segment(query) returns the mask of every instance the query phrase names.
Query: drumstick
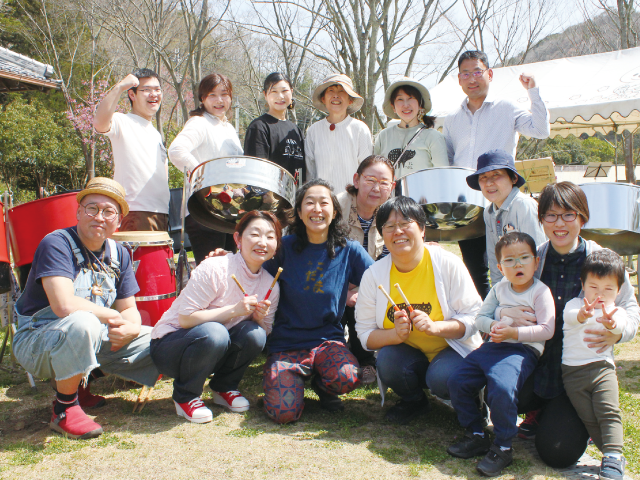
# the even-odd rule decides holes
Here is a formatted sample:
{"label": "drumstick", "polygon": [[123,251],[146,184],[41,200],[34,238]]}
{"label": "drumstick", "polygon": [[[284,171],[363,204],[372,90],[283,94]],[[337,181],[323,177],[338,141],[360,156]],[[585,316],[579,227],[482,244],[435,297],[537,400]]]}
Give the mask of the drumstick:
{"label": "drumstick", "polygon": [[[413,312],[414,310],[412,306],[409,302],[403,291],[398,283],[397,282],[394,286],[398,291],[403,299],[409,311],[409,313]],[[413,332],[413,323],[411,320],[411,329]]]}
{"label": "drumstick", "polygon": [[269,297],[279,277],[283,270],[283,268],[281,267],[279,267],[275,277],[264,299],[264,301],[268,300]]}
{"label": "drumstick", "polygon": [[403,299],[410,313],[413,312],[413,308],[409,302],[403,291],[398,283],[397,282],[394,286],[398,291]]}
{"label": "drumstick", "polygon": [[248,296],[248,295],[238,280],[234,274],[232,274],[231,277],[236,283],[241,290],[243,292],[244,296]]}
{"label": "drumstick", "polygon": [[400,311],[399,307],[398,307],[390,296],[386,291],[382,285],[379,285],[378,287],[387,298],[393,307],[395,311]]}

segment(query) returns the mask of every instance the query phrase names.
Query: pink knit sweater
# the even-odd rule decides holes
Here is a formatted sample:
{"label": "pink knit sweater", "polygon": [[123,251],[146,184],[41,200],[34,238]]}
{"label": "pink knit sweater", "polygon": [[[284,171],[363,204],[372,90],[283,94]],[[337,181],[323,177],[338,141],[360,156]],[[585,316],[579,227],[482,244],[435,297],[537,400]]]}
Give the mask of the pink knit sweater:
{"label": "pink knit sweater", "polygon": [[[179,321],[179,315],[189,315],[199,310],[219,308],[237,303],[245,296],[230,276],[234,274],[249,295],[257,294],[259,302],[264,298],[273,280],[272,276],[262,268],[255,274],[250,271],[240,253],[206,259],[195,269],[186,287],[179,296],[154,327],[152,333],[152,338],[157,339],[181,328]],[[279,298],[279,285],[276,284],[270,297],[271,305],[270,310],[264,321],[267,328],[267,333],[270,333]],[[239,316],[233,318],[224,325],[228,330],[250,316]]]}

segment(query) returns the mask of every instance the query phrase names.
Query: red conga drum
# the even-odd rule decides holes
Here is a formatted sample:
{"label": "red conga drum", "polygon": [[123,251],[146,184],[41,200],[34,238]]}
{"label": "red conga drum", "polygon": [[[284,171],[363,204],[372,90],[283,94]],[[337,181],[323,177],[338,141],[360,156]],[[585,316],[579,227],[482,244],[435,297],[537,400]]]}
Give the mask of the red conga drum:
{"label": "red conga drum", "polygon": [[132,253],[134,271],[140,290],[135,298],[137,306],[141,316],[143,325],[154,326],[175,300],[176,294],[176,283],[173,244],[168,232],[135,231],[115,232],[112,238],[129,248]]}
{"label": "red conga drum", "polygon": [[76,198],[77,192],[68,192],[51,196],[47,198],[28,202],[8,210],[8,216],[9,239],[15,266],[19,268],[21,288],[24,287],[37,247],[46,235],[56,230],[77,225],[76,213],[78,206]]}

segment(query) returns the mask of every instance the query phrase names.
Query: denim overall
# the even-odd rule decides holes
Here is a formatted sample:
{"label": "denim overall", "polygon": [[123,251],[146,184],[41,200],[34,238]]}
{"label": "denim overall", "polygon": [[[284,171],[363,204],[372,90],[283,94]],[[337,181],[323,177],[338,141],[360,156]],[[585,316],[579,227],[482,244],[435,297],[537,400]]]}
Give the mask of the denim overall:
{"label": "denim overall", "polygon": [[[93,272],[88,266],[89,259],[85,262],[82,252],[70,234],[65,230],[58,230],[57,233],[62,233],[67,239],[71,246],[78,265],[86,265],[79,272],[74,281],[74,295],[86,299],[99,306],[109,308],[113,305],[117,294],[115,284],[115,278],[101,271]],[[33,330],[59,319],[49,306],[38,311],[32,316],[23,316],[15,309],[18,331],[26,328]],[[107,239],[111,260],[111,267],[119,271],[120,265],[116,244],[112,239]],[[95,282],[102,290],[102,295],[96,295],[91,292]],[[107,341],[109,335],[103,335]],[[104,327],[106,332],[106,324]]]}
{"label": "denim overall", "polygon": [[[29,373],[40,378],[50,378],[61,381],[81,374],[86,379],[92,370],[99,367],[105,374],[115,374],[123,378],[152,387],[158,377],[158,372],[150,357],[149,346],[151,328],[143,326],[138,336],[127,344],[112,352],[108,327],[104,324],[89,310],[79,310],[63,318],[58,317],[49,306],[37,312],[32,316],[25,316],[15,312],[18,326],[13,345],[14,353],[18,361]],[[78,265],[83,266],[73,283],[74,287],[74,295],[88,300],[98,306],[110,308],[116,299],[115,278],[103,272],[94,272],[85,266],[85,259],[81,250],[66,230],[59,230],[68,240]],[[121,269],[115,241],[107,239],[111,260],[111,269]],[[91,293],[94,282],[100,287],[102,295]]]}

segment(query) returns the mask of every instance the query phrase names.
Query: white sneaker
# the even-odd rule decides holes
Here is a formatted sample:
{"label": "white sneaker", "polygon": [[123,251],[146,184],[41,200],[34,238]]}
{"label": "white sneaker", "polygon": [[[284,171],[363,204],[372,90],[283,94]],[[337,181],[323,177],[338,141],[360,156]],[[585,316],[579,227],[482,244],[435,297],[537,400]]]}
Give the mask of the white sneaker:
{"label": "white sneaker", "polygon": [[194,423],[207,423],[212,421],[213,416],[211,410],[205,406],[205,405],[199,396],[190,401],[185,403],[179,403],[174,400],[176,408],[176,413],[181,416]]}
{"label": "white sneaker", "polygon": [[213,397],[214,403],[222,406],[236,413],[247,411],[250,407],[249,401],[241,395],[239,391],[235,391],[219,392],[213,391]]}

